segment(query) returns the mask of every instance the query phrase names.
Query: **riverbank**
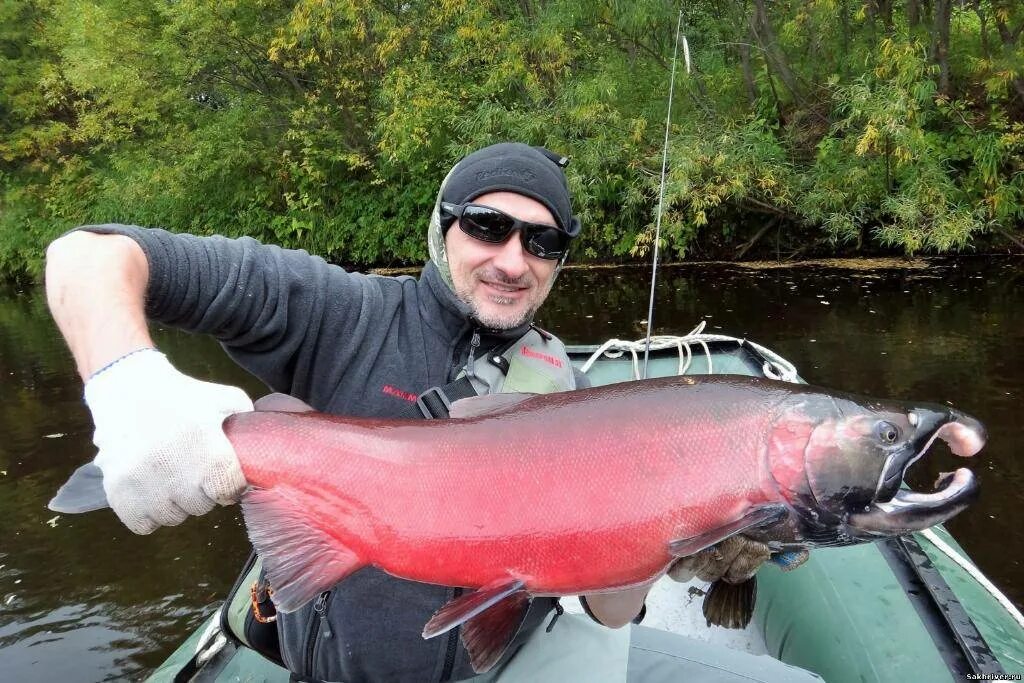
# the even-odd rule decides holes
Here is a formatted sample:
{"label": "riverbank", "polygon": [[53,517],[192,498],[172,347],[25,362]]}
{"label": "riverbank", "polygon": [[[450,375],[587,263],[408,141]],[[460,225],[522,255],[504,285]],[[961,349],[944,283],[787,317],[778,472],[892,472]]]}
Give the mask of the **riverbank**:
{"label": "riverbank", "polygon": [[[931,264],[945,262],[958,258],[949,256],[906,258],[901,257],[825,258],[788,261],[767,261],[763,260],[737,261],[712,260],[674,261],[659,263],[659,267],[685,268],[689,267],[730,266],[755,270],[771,270],[797,268],[822,268],[861,271],[868,270],[921,270],[929,268]],[[567,264],[563,267],[563,271],[596,271],[629,268],[651,268],[650,262],[638,262],[626,263]],[[422,267],[407,267],[389,268],[367,268],[368,273],[390,276],[401,275],[417,275]],[[961,258],[976,258],[976,254]]]}

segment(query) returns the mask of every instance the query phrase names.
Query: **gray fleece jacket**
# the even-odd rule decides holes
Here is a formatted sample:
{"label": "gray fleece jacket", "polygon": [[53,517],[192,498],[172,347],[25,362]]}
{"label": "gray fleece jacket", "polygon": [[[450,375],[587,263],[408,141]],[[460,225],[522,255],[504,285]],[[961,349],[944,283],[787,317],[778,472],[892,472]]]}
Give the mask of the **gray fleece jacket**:
{"label": "gray fleece jacket", "polygon": [[[419,417],[414,398],[429,387],[443,385],[455,378],[466,362],[474,329],[481,333],[480,353],[523,334],[527,328],[497,332],[476,329],[467,306],[456,298],[430,261],[419,278],[375,276],[348,272],[304,251],[263,245],[250,238],[199,237],[137,227],[111,224],[82,227],[90,232],[128,235],[141,246],[149,262],[146,316],[168,325],[216,337],[233,360],[277,391],[293,395],[323,412],[356,416]],[[369,566],[347,578],[321,599],[292,614],[279,615],[278,630],[284,662],[300,678],[348,683],[457,680],[474,675],[456,631],[427,641],[420,634],[430,616],[455,595],[455,589],[400,580]],[[554,606],[552,599],[536,599],[516,642],[520,644]]]}

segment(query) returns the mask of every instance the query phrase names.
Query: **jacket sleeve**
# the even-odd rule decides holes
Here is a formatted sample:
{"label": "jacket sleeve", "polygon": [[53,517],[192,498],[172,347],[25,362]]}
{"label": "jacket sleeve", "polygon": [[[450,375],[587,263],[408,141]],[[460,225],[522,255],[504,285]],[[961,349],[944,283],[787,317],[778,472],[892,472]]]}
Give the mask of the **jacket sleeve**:
{"label": "jacket sleeve", "polygon": [[79,228],[93,232],[125,235],[138,242],[149,262],[146,313],[151,319],[195,333],[210,334],[219,340],[234,360],[275,389],[306,399],[312,388],[311,367],[317,368],[318,383],[330,382],[332,373],[340,376],[376,325],[383,324],[396,309],[400,292],[380,284],[383,279],[348,272],[302,250],[287,250],[248,238],[202,237],[123,225],[95,225]]}

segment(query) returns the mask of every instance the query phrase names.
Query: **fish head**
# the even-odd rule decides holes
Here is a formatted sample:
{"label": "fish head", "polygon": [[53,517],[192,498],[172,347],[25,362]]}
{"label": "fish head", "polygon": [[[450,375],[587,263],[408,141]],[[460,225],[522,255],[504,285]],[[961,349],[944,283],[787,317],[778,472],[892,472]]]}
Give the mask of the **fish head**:
{"label": "fish head", "polygon": [[[939,480],[933,493],[914,492],[904,487],[904,477],[910,466],[925,455],[936,439],[946,442],[953,454],[968,458],[983,448],[987,435],[980,421],[946,406],[931,404],[907,405],[842,394],[803,394],[790,405],[774,429],[789,435],[790,452],[778,459],[788,464],[778,482],[822,536],[822,526],[835,529],[836,537],[855,542],[921,530],[944,521],[963,510],[978,494],[978,484],[971,471],[963,467]],[[803,449],[798,457],[792,446]]]}

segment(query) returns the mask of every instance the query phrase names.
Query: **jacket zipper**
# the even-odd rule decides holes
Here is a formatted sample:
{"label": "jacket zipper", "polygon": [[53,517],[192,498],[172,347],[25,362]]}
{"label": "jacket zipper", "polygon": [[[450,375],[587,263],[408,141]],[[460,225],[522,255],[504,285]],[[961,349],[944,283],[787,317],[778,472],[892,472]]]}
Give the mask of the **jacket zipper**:
{"label": "jacket zipper", "polygon": [[474,360],[475,362],[475,354],[481,343],[480,329],[474,328],[470,344],[467,361],[465,367],[466,376],[471,379],[475,377]]}
{"label": "jacket zipper", "polygon": [[306,664],[306,671],[308,676],[313,677],[314,657],[318,637],[322,635],[323,638],[330,638],[332,634],[329,623],[327,620],[327,607],[331,593],[331,591],[323,591],[318,597],[313,606],[314,612],[319,615],[319,619],[312,619],[307,641]]}
{"label": "jacket zipper", "polygon": [[[448,635],[445,662],[440,678],[441,683],[449,680],[454,668],[458,646],[460,629],[456,628],[450,631]],[[465,370],[466,376],[473,379],[475,375],[473,366],[476,352],[481,343],[480,329],[474,326],[472,333]],[[457,598],[463,594],[463,588],[454,588],[451,600]]]}
{"label": "jacket zipper", "polygon": [[[460,628],[454,628],[449,632],[445,662],[440,681],[442,683],[449,680],[454,668],[459,639]],[[463,594],[463,588],[454,588],[451,600],[454,600]]]}

